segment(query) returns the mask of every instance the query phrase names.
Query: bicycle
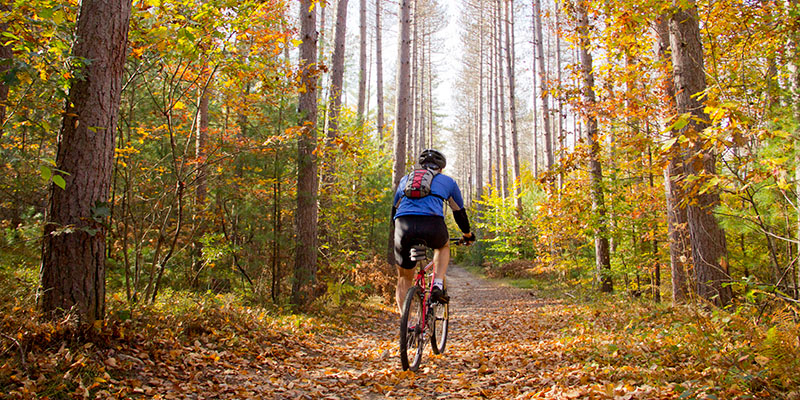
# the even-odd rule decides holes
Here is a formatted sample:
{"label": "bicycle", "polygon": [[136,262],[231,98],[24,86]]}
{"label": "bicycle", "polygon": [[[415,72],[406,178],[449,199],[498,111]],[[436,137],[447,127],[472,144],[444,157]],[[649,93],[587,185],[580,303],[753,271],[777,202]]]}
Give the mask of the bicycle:
{"label": "bicycle", "polygon": [[[409,290],[406,295],[400,320],[400,356],[403,370],[417,371],[421,362],[424,346],[429,334],[433,354],[442,354],[446,346],[449,322],[449,305],[431,301],[431,291],[435,277],[434,261],[430,261],[426,266],[421,261],[427,260],[427,247],[424,243],[411,247],[411,261],[416,261],[420,267],[414,279],[414,284]],[[451,237],[450,242],[462,245],[462,239]],[[430,280],[425,279],[429,276]]]}

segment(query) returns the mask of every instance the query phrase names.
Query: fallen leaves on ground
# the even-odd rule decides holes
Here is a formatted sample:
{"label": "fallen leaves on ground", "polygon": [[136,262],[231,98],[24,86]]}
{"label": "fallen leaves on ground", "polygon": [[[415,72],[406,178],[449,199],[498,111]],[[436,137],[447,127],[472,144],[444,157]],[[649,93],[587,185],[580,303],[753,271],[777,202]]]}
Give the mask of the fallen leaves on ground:
{"label": "fallen leaves on ground", "polygon": [[[69,324],[19,323],[11,334],[5,333],[11,319],[5,318],[0,388],[10,398],[276,399],[366,399],[389,398],[418,399],[658,399],[691,398],[799,398],[796,379],[778,387],[766,374],[752,375],[772,361],[736,351],[737,339],[716,331],[705,345],[714,352],[704,351],[695,313],[664,307],[657,309],[609,298],[604,304],[538,298],[532,291],[501,286],[474,276],[457,267],[451,267],[448,281],[451,298],[451,329],[445,354],[433,355],[428,345],[419,372],[401,371],[398,352],[397,314],[390,308],[377,302],[352,303],[315,317],[276,315],[237,305],[220,297],[174,305],[171,312],[152,307],[125,321],[112,317],[98,330],[81,330]],[[716,349],[720,341],[729,339],[730,349]]]}

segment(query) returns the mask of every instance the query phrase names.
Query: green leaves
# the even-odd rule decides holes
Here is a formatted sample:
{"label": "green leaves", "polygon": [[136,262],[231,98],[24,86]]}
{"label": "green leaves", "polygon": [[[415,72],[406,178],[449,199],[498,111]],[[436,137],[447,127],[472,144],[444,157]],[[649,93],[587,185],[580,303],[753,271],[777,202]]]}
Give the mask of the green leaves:
{"label": "green leaves", "polygon": [[46,182],[51,182],[62,189],[62,190],[66,188],[66,182],[62,175],[69,175],[69,173],[59,169],[55,168],[51,168],[50,166],[55,167],[56,165],[55,161],[51,159],[42,159],[49,165],[40,165],[39,169],[42,180]]}

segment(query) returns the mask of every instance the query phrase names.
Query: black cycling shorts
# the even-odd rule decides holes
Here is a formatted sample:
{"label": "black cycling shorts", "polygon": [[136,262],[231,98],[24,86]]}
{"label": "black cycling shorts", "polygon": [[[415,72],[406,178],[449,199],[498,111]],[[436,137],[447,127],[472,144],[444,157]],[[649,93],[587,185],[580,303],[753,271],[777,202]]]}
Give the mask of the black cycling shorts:
{"label": "black cycling shorts", "polygon": [[435,216],[414,215],[398,216],[395,221],[394,240],[394,250],[396,263],[401,267],[407,269],[414,268],[416,263],[410,259],[410,250],[413,245],[423,244],[432,249],[438,249],[443,247],[449,242],[449,233],[443,217]]}

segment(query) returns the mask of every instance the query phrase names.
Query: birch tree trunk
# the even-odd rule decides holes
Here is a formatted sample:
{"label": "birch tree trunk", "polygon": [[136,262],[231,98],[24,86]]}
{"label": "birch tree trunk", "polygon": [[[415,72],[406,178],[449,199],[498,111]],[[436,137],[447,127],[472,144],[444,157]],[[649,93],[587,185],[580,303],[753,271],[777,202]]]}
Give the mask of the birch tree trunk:
{"label": "birch tree trunk", "polygon": [[725,234],[713,215],[713,210],[719,203],[719,193],[713,188],[700,194],[701,185],[716,173],[716,158],[713,150],[707,149],[705,141],[699,134],[707,127],[708,118],[703,109],[703,105],[696,96],[705,91],[706,87],[703,60],[703,50],[695,3],[690,1],[688,8],[676,10],[670,21],[670,37],[677,110],[679,114],[689,113],[693,116],[680,133],[694,142],[691,154],[686,158],[684,167],[687,175],[701,178],[686,186],[686,194],[692,198],[687,209],[687,216],[693,259],[696,290],[699,296],[719,306],[728,305],[732,298],[732,289],[724,284],[730,280],[727,263],[727,250]]}
{"label": "birch tree trunk", "polygon": [[298,162],[296,227],[297,237],[295,252],[294,276],[291,299],[294,305],[305,305],[314,298],[313,286],[316,281],[317,259],[317,203],[318,187],[317,162],[315,153],[317,136],[316,131],[317,114],[316,67],[317,38],[316,25],[316,7],[312,7],[312,0],[300,0],[301,42],[300,46],[299,66],[303,88],[299,95],[298,106],[300,117],[301,134],[298,139]]}
{"label": "birch tree trunk", "polygon": [[195,139],[195,157],[197,165],[196,170],[195,205],[194,217],[195,229],[195,235],[193,243],[194,271],[193,269],[192,285],[197,288],[199,284],[199,276],[202,271],[203,265],[203,246],[200,240],[204,234],[204,220],[203,215],[205,211],[207,199],[207,168],[206,164],[208,135],[209,125],[209,86],[211,78],[207,66],[204,69],[204,75],[208,76],[208,80],[200,89],[200,95],[198,103],[196,136]]}
{"label": "birch tree trunk", "polygon": [[131,2],[126,0],[82,0],[80,8],[72,54],[76,59],[93,60],[72,75],[83,77],[72,81],[59,134],[56,159],[57,169],[67,172],[65,189],[50,185],[50,200],[43,239],[40,287],[37,295],[38,305],[45,317],[53,318],[75,311],[82,321],[90,323],[104,318],[105,306],[105,272],[106,222],[109,215],[108,196],[111,183],[114,155],[114,147],[131,10]]}

